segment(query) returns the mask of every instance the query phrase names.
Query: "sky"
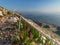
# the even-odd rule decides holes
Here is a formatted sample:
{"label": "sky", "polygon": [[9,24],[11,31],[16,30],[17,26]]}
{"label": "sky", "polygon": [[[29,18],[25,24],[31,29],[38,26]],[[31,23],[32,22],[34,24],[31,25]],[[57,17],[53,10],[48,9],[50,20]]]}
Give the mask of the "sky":
{"label": "sky", "polygon": [[50,13],[60,13],[60,0],[0,0],[0,6],[2,6],[10,10],[18,10],[24,12],[24,11],[27,12],[37,12]]}

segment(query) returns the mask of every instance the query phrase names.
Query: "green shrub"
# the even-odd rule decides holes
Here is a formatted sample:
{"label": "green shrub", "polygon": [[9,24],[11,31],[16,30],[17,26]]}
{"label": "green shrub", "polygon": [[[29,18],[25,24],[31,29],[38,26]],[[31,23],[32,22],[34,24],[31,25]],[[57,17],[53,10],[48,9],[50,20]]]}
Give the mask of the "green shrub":
{"label": "green shrub", "polygon": [[37,43],[43,43],[43,39],[42,41],[40,36],[39,38],[38,36]]}
{"label": "green shrub", "polygon": [[15,35],[13,38],[13,43],[15,43],[15,44],[19,42],[19,40]]}
{"label": "green shrub", "polygon": [[39,37],[39,32],[35,29],[32,27],[30,30],[31,34],[32,33],[34,37],[35,38]]}

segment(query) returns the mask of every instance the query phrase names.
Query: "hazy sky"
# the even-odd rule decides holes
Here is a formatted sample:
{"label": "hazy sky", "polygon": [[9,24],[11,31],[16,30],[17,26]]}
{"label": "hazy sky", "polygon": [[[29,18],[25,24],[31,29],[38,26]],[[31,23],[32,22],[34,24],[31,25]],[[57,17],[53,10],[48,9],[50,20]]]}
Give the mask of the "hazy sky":
{"label": "hazy sky", "polygon": [[52,13],[60,13],[60,0],[0,0],[0,6],[2,6],[11,10],[16,9],[17,10],[24,11],[37,12]]}

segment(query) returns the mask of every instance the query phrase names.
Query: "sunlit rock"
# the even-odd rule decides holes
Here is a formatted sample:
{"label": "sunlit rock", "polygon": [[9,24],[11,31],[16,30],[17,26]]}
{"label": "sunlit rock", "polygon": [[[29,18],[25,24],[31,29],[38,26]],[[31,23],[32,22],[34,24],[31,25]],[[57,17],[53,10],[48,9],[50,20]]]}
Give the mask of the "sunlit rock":
{"label": "sunlit rock", "polygon": [[29,45],[37,45],[35,44],[37,43],[33,42]]}
{"label": "sunlit rock", "polygon": [[0,12],[0,16],[3,16],[3,14],[1,10]]}

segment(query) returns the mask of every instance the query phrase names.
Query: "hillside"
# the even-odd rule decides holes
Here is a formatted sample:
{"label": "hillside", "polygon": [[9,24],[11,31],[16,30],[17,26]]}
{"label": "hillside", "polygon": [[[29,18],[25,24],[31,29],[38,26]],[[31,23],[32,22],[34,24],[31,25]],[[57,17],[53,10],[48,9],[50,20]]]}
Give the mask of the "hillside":
{"label": "hillside", "polygon": [[16,27],[17,27],[17,23],[19,20],[18,16],[16,15],[18,14],[14,14],[13,16],[12,12],[11,12],[6,9],[2,7],[0,7],[0,45],[11,45],[12,41],[13,41],[13,37],[16,36],[18,36],[18,31]]}
{"label": "hillside", "polygon": [[[13,12],[9,11],[6,9],[2,7],[0,7],[0,45],[59,45],[60,43],[58,42],[56,42],[58,41],[50,37],[50,35],[48,35],[42,31],[38,25],[31,20],[29,20],[25,18],[22,16],[20,16],[22,15],[16,12]],[[55,41],[54,42],[54,40],[55,40]]]}

